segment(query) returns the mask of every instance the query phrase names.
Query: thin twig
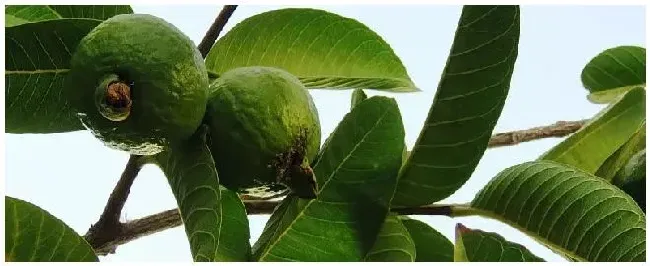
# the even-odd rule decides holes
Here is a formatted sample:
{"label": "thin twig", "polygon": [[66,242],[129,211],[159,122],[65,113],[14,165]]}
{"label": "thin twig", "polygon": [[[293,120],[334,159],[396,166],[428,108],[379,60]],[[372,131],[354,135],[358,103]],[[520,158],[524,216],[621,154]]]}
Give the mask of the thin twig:
{"label": "thin twig", "polygon": [[581,128],[588,120],[582,120],[578,121],[559,121],[551,125],[503,133],[498,133],[492,136],[487,146],[491,148],[498,147],[516,145],[520,143],[540,139],[554,137],[563,137],[575,132]]}
{"label": "thin twig", "polygon": [[197,47],[201,54],[204,59],[217,39],[220,33],[229,19],[236,9],[238,5],[225,5],[215,20],[206,33],[204,37],[200,43]]}
{"label": "thin twig", "polygon": [[87,240],[94,248],[103,245],[106,241],[110,241],[117,232],[121,230],[121,224],[119,220],[120,215],[130,192],[130,189],[134,181],[145,162],[142,155],[131,155],[120,178],[111,194],[99,219],[89,230],[85,236]]}
{"label": "thin twig", "polygon": [[[177,209],[172,209],[163,212],[125,223],[121,223],[116,227],[122,230],[111,230],[116,233],[109,237],[112,237],[104,241],[99,245],[89,241],[99,255],[104,255],[114,252],[115,248],[120,245],[131,241],[143,236],[145,236],[171,228],[180,226],[182,222]],[[513,145],[523,142],[552,137],[562,137],[568,135],[577,131],[585,124],[586,120],[579,121],[561,121],[548,126],[537,127],[529,129],[496,134],[490,139],[488,147],[497,147]],[[440,205],[433,205],[405,208],[395,208],[390,211],[403,215],[441,215],[452,216],[452,206]],[[245,196],[242,198],[247,210],[247,215],[254,215],[271,214],[279,201],[263,200],[246,200]]]}

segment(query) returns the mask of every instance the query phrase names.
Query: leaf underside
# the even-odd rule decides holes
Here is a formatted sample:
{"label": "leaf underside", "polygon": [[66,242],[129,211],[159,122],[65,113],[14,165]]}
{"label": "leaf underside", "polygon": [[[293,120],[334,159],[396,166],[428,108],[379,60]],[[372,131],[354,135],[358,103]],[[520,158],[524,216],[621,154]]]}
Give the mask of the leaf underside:
{"label": "leaf underside", "polygon": [[119,14],[127,14],[134,13],[130,6],[126,5],[10,5],[5,7],[5,16],[10,15],[12,20],[11,23],[6,23],[6,27],[18,25],[25,23],[66,18],[84,18],[100,20],[105,20]]}
{"label": "leaf underside", "polygon": [[456,256],[456,261],[471,262],[542,262],[543,260],[533,254],[523,246],[519,244],[511,242],[496,233],[466,228],[459,223],[456,228],[456,244],[455,248]]}
{"label": "leaf underside", "polygon": [[606,180],[611,181],[619,170],[624,167],[633,155],[642,150],[645,149],[646,143],[646,125],[645,119],[637,131],[632,137],[612,155],[604,162],[596,172],[595,175],[603,178]]}
{"label": "leaf underside", "polygon": [[219,181],[210,150],[205,143],[205,128],[201,127],[191,139],[184,143],[178,143],[155,156],[155,160],[167,177],[173,193],[177,201],[180,214],[189,240],[191,251],[194,261],[249,261],[251,252],[249,241],[250,236],[245,207],[236,193],[219,185]]}
{"label": "leaf underside", "polygon": [[586,261],[645,261],[645,215],[632,198],[616,187],[601,178],[589,174],[579,169],[550,161],[533,161],[513,166],[500,173],[483,188],[472,202],[471,207],[480,210],[483,215],[508,223],[531,236],[556,252],[573,260]]}
{"label": "leaf underside", "polygon": [[307,88],[343,89],[358,88],[382,90],[397,92],[410,92],[418,90],[412,82],[399,58],[382,38],[366,26],[358,21],[321,10],[297,8],[287,8],[262,13],[243,20],[214,44],[206,58],[206,65],[209,70],[222,73],[234,68],[248,66],[265,66],[281,68],[286,70],[299,78]]}
{"label": "leaf underside", "polygon": [[638,88],[628,92],[616,102],[612,104],[607,108],[603,110],[578,131],[551,149],[539,158],[575,166],[593,175],[602,166],[605,161],[630,139],[638,130],[645,120],[645,89]]}
{"label": "leaf underside", "polygon": [[509,89],[512,73],[518,52],[520,11],[518,6],[464,6],[450,55],[428,116],[416,143],[400,173],[400,178],[394,204],[400,206],[419,206],[442,200],[455,192],[468,180],[486,149],[493,130],[500,115]]}
{"label": "leaf underside", "polygon": [[16,262],[97,262],[98,258],[91,247],[84,238],[63,222],[46,211],[31,203],[5,195],[5,260]]}

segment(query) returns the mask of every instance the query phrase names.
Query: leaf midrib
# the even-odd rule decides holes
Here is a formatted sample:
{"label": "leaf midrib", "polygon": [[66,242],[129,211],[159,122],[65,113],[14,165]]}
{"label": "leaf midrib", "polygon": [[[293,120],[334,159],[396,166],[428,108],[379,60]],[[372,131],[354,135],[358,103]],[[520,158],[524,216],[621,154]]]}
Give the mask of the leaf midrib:
{"label": "leaf midrib", "polygon": [[[328,178],[318,192],[319,193],[327,187],[332,178],[340,169],[347,161],[356,150],[364,141],[375,129],[384,119],[390,110],[387,108],[381,116],[377,121],[364,135],[361,139],[341,162]],[[310,205],[318,200],[318,198],[308,202],[301,210],[300,212],[284,230],[266,250],[259,258],[260,261],[264,259],[274,247],[292,227],[296,222],[300,218],[304,215],[305,211]]]}

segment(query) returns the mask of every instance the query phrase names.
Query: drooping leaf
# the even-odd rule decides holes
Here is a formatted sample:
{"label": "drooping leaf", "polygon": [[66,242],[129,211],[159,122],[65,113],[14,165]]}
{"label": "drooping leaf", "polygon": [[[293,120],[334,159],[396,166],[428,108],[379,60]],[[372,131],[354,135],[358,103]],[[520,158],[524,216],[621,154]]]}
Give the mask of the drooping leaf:
{"label": "drooping leaf", "polygon": [[646,51],[644,47],[630,46],[619,46],[605,50],[590,60],[582,71],[581,78],[583,85],[592,95],[587,98],[595,103],[606,103],[614,99],[618,95],[623,93],[633,86],[641,85],[645,86],[646,81]]}
{"label": "drooping leaf", "polygon": [[632,156],[640,151],[645,148],[646,130],[646,125],[645,120],[640,126],[636,133],[622,146],[602,164],[598,170],[596,171],[595,175],[603,178],[606,180],[611,181],[619,170],[629,161]]}
{"label": "drooping leaf", "polygon": [[54,20],[23,24],[5,29],[5,52],[6,56],[5,75],[5,133],[49,133],[75,131],[84,129],[79,119],[75,117],[67,100],[75,95],[67,95],[63,93],[64,78],[69,70],[71,55],[81,39],[93,28],[101,22],[97,20],[81,19],[60,19]]}
{"label": "drooping leaf", "polygon": [[533,161],[513,166],[501,172],[482,189],[471,203],[471,207],[478,210],[479,214],[502,221],[520,230],[544,244],[559,254],[578,261],[645,261],[645,215],[632,198],[616,187],[601,178],[592,175],[577,168],[549,161]]}
{"label": "drooping leaf", "polygon": [[6,27],[18,25],[25,23],[65,18],[84,18],[100,20],[105,20],[113,16],[120,14],[127,14],[134,13],[130,6],[126,5],[11,5],[5,7],[6,22],[9,15],[11,18],[12,24],[7,23]]}
{"label": "drooping leaf", "polygon": [[383,90],[399,92],[410,92],[418,90],[412,82],[399,58],[382,38],[366,26],[358,21],[321,10],[298,8],[289,8],[266,12],[248,18],[238,24],[214,44],[206,58],[206,65],[209,70],[221,73],[234,68],[248,66],[266,66],[282,68],[297,76],[308,88],[323,88],[336,89],[359,88]]}
{"label": "drooping leaf", "polygon": [[407,230],[396,214],[389,214],[386,218],[380,230],[376,240],[371,250],[366,254],[365,261],[372,262],[411,262],[415,261],[416,255],[416,247]]}
{"label": "drooping leaf", "polygon": [[401,172],[394,204],[401,206],[417,206],[431,203],[445,198],[452,194],[468,180],[486,149],[493,130],[500,115],[509,89],[513,68],[518,54],[519,26],[519,6],[465,6],[462,12],[451,53],[423,129]]}
{"label": "drooping leaf", "polygon": [[615,153],[621,146],[627,142],[645,120],[645,90],[638,88],[628,92],[620,99],[603,110],[578,131],[551,149],[539,158],[542,160],[547,160],[554,161],[574,166],[583,170],[591,174],[595,173],[611,155]]}
{"label": "drooping leaf", "polygon": [[404,131],[400,114],[395,100],[384,97],[373,97],[364,101],[345,116],[321,151],[321,159],[313,166],[319,189],[315,200],[302,200],[287,198],[275,211],[265,228],[262,236],[255,246],[254,257],[261,261],[362,261],[373,246],[381,226],[388,213],[388,209],[394,192],[403,147]]}
{"label": "drooping leaf", "polygon": [[202,126],[192,138],[186,142],[177,143],[155,156],[155,160],[167,177],[173,193],[177,201],[180,214],[189,240],[191,251],[194,261],[249,261],[251,253],[249,241],[250,236],[245,207],[236,193],[220,186],[212,155],[205,142],[206,127]]}
{"label": "drooping leaf", "polygon": [[425,223],[418,220],[412,219],[402,216],[399,218],[408,231],[415,245],[416,251],[416,262],[453,262],[454,246],[449,239]]}
{"label": "drooping leaf", "polygon": [[511,242],[496,233],[490,232],[485,232],[480,230],[470,229],[461,224],[457,224],[456,229],[456,241],[454,253],[454,258],[456,262],[540,262],[544,260],[536,256],[523,246],[519,244]]}
{"label": "drooping leaf", "polygon": [[353,108],[364,100],[367,99],[367,96],[363,90],[358,88],[353,91],[351,99],[351,109],[353,109]]}
{"label": "drooping leaf", "polygon": [[31,203],[5,195],[5,260],[16,262],[95,262],[99,260],[92,248],[84,239],[65,223],[41,208]]}
{"label": "drooping leaf", "polygon": [[645,212],[646,208],[645,206],[646,202],[646,152],[644,146],[644,149],[633,155],[627,163],[616,175],[612,183],[620,188],[634,199],[642,210]]}

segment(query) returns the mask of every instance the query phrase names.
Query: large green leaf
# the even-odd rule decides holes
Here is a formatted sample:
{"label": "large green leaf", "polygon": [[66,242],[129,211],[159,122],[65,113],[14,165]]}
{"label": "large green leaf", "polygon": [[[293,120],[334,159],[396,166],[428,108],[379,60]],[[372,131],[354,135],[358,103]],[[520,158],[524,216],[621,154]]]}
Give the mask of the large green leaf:
{"label": "large green leaf", "polygon": [[644,149],[633,155],[624,167],[620,170],[612,181],[612,183],[623,190],[635,200],[641,209],[645,212],[646,208],[646,151],[644,146]]}
{"label": "large green leaf", "polygon": [[594,175],[604,162],[634,135],[645,120],[645,89],[638,88],[628,92],[620,99],[603,110],[577,132],[554,147],[540,157],[540,159],[554,161],[574,166]]}
{"label": "large green leaf", "polygon": [[520,14],[518,6],[465,6],[462,12],[451,53],[423,129],[408,159],[402,169],[394,204],[402,206],[415,206],[427,204],[446,198],[457,190],[468,180],[486,149],[493,130],[500,115],[509,89],[513,68],[518,54],[519,26]]}
{"label": "large green leaf", "polygon": [[595,175],[603,178],[609,181],[611,181],[619,170],[629,161],[632,156],[641,150],[645,149],[646,143],[646,125],[645,120],[640,126],[637,131],[629,140],[604,162],[596,172]]}
{"label": "large green leaf", "polygon": [[192,138],[186,142],[178,143],[155,156],[156,163],[160,166],[167,177],[178,206],[190,244],[192,254],[194,261],[249,261],[251,252],[249,238],[249,230],[245,207],[236,193],[219,185],[219,181],[210,150],[205,143],[206,127],[202,126]]}
{"label": "large green leaf", "polygon": [[543,260],[530,252],[522,245],[508,241],[504,238],[496,233],[490,232],[485,232],[480,230],[470,229],[461,224],[457,224],[456,229],[456,241],[454,253],[454,258],[456,262],[539,262]]}
{"label": "large green leaf", "polygon": [[65,18],[86,18],[91,19],[104,20],[119,14],[129,14],[134,12],[129,5],[125,5],[13,5],[9,6],[5,6],[6,27],[18,25],[25,23]]}
{"label": "large green leaf", "polygon": [[50,133],[82,130],[83,126],[75,116],[67,100],[76,96],[63,94],[64,79],[69,69],[71,55],[79,42],[90,30],[101,22],[97,20],[81,19],[60,19],[54,20],[23,24],[5,29],[5,52],[6,56],[5,75],[5,133]]}
{"label": "large green leaf", "polygon": [[89,244],[71,228],[63,222],[46,211],[33,204],[13,197],[5,196],[5,260],[17,262],[97,262],[98,258]]}
{"label": "large green leaf", "polygon": [[416,247],[407,230],[398,216],[394,214],[390,214],[386,218],[380,230],[376,240],[371,250],[366,254],[365,261],[384,262],[411,262],[415,261],[416,255]]}
{"label": "large green leaf", "polygon": [[416,262],[453,262],[454,246],[449,239],[425,223],[418,220],[412,219],[402,216],[400,219],[408,231],[415,245],[416,251]]}
{"label": "large green leaf", "polygon": [[319,189],[316,199],[307,201],[289,197],[275,210],[254,250],[254,257],[261,261],[362,261],[373,246],[388,211],[396,184],[403,146],[404,131],[399,110],[395,101],[385,97],[372,97],[361,103],[345,116],[321,151],[321,159],[313,166]]}
{"label": "large green leaf", "polygon": [[581,78],[583,85],[588,91],[592,93],[588,98],[595,103],[606,103],[612,101],[617,96],[637,85],[641,85],[645,86],[646,80],[646,49],[642,47],[632,46],[620,46],[608,49],[602,52],[589,61],[581,73]]}
{"label": "large green leaf", "polygon": [[[549,161],[535,161],[517,165],[509,168],[500,173],[483,188],[472,202],[470,207],[476,209],[466,214],[480,214],[509,224],[541,242],[556,252],[573,260],[586,261],[645,261],[645,215],[632,198],[616,187],[604,180],[574,167]],[[457,210],[453,215],[464,215]]]}
{"label": "large green leaf", "polygon": [[309,88],[330,88],[335,89],[362,88],[402,92],[417,91],[400,60],[387,43],[378,35],[366,26],[358,21],[321,10],[290,8],[266,12],[248,18],[238,24],[214,44],[206,58],[206,65],[209,70],[221,73],[234,68],[246,66],[268,66],[282,68],[297,76]]}

